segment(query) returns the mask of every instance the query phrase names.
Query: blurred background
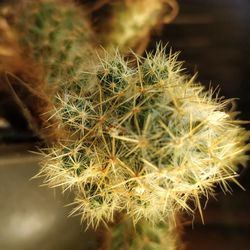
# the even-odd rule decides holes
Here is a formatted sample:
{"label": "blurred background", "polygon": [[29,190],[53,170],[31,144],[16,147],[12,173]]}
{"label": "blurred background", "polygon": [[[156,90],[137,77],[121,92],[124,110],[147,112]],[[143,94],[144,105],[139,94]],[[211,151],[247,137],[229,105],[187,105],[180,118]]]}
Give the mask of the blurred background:
{"label": "blurred background", "polygon": [[[0,229],[0,249],[7,250],[20,250],[39,249],[43,250],[58,249],[62,250],[73,249],[95,249],[94,242],[89,242],[87,247],[85,243],[92,231],[84,232],[84,226],[80,225],[79,218],[68,218],[66,216],[72,208],[63,206],[71,199],[68,195],[64,196],[45,187],[40,187],[42,180],[29,180],[36,174],[39,167],[39,157],[30,153],[39,144],[39,139],[28,129],[27,122],[16,104],[12,102],[12,96],[3,91],[0,95],[1,106],[0,111],[0,215],[1,222]],[[198,80],[206,86],[220,86],[220,94],[228,98],[237,98],[237,110],[241,111],[238,118],[250,121],[250,0],[211,0],[207,1],[197,0],[178,0],[180,10],[176,19],[170,24],[153,32],[148,49],[153,49],[156,42],[161,40],[163,44],[167,43],[176,51],[181,51],[179,59],[185,61],[184,65],[188,73],[192,74],[198,71]],[[225,195],[218,190],[217,199],[211,198],[204,212],[205,225],[202,224],[199,214],[196,215],[194,220],[188,217],[183,230],[183,238],[188,250],[215,250],[230,249],[248,250],[250,245],[250,167],[243,169],[239,181],[247,191],[243,191],[237,186],[232,184],[232,195]],[[249,129],[249,125],[244,125]]]}

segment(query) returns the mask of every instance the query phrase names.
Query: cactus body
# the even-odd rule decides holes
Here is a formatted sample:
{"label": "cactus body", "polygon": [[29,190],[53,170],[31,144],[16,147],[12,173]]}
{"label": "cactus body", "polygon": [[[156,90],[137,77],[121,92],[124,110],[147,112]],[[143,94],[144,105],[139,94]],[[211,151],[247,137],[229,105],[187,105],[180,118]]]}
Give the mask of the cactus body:
{"label": "cactus body", "polygon": [[143,218],[153,223],[157,223],[166,218],[171,221],[173,214],[179,210],[194,211],[189,205],[189,201],[193,200],[196,206],[200,209],[199,197],[213,192],[214,185],[219,182],[227,192],[227,181],[236,178],[237,163],[244,163],[245,157],[247,133],[227,112],[227,107],[230,102],[213,96],[212,91],[207,91],[192,78],[187,77],[183,72],[181,65],[177,60],[177,55],[171,53],[167,56],[164,50],[159,47],[156,54],[148,54],[146,58],[136,57],[136,66],[132,66],[117,53],[113,55],[106,55],[96,67],[96,73],[85,73],[79,79],[77,87],[65,87],[59,96],[56,113],[61,121],[61,125],[68,134],[68,138],[46,151],[42,169],[40,174],[46,176],[45,182],[52,187],[62,186],[63,190],[72,189],[76,192],[76,207],[72,212],[82,214],[82,219],[95,226],[102,222],[112,222],[115,212],[126,212],[135,223]]}

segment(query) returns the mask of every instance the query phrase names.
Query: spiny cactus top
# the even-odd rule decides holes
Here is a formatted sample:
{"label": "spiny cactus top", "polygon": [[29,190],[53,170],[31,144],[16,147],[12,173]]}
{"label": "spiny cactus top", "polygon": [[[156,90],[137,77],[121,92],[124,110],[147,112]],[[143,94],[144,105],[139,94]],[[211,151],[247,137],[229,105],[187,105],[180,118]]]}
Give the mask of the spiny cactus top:
{"label": "spiny cactus top", "polygon": [[200,210],[199,196],[213,192],[214,185],[218,182],[227,190],[227,180],[233,180],[237,176],[236,165],[245,161],[246,141],[246,131],[238,125],[239,121],[233,120],[230,113],[227,113],[227,107],[230,102],[217,97],[213,97],[213,90],[205,91],[203,87],[192,78],[187,77],[183,72],[181,63],[177,61],[177,54],[166,55],[164,50],[159,47],[155,54],[150,53],[144,58],[135,57],[135,61],[131,62],[126,61],[118,52],[113,55],[105,55],[96,66],[95,72],[82,72],[78,79],[70,79],[58,96],[55,113],[61,121],[61,125],[67,135],[60,143],[44,151],[44,159],[40,175],[46,176],[45,182],[52,187],[62,186],[63,190],[72,189],[76,195],[75,202],[76,206],[73,212],[82,214],[82,219],[95,226],[102,222],[112,222],[115,212],[126,212],[136,224],[142,217],[154,223],[166,218],[170,219],[175,212],[181,209],[192,211],[188,201],[192,199]]}

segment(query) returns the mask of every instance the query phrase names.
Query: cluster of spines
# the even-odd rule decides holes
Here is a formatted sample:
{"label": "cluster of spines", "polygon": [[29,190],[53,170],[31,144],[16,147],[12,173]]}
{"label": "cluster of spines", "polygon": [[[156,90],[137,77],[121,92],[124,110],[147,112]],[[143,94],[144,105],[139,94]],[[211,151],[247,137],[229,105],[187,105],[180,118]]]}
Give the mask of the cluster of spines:
{"label": "cluster of spines", "polygon": [[46,181],[51,187],[62,186],[63,190],[72,189],[76,192],[76,207],[73,212],[82,214],[82,219],[95,226],[102,222],[112,221],[115,212],[125,212],[132,218],[135,223],[142,218],[155,223],[165,218],[169,218],[177,211],[181,209],[193,212],[188,202],[191,198],[200,210],[199,196],[213,192],[214,185],[219,182],[227,191],[227,181],[236,178],[237,163],[244,163],[245,157],[247,132],[225,112],[229,101],[212,98],[213,92],[207,91],[199,84],[194,82],[194,78],[189,78],[182,73],[181,63],[176,60],[178,55],[170,53],[167,57],[163,48],[159,47],[155,54],[149,53],[146,58],[139,58],[136,54],[134,62],[128,62],[117,52],[112,55],[105,55],[96,68],[96,73],[82,72],[80,79],[86,79],[79,82],[76,89],[74,84],[70,84],[60,93],[56,107],[56,113],[69,137],[46,152],[44,163],[40,174],[46,176]]}

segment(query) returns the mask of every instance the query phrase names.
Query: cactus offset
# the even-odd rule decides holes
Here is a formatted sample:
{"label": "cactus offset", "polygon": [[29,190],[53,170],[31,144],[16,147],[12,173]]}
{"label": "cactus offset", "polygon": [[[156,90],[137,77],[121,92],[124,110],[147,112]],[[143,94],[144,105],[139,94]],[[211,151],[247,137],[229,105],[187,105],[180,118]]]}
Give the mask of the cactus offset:
{"label": "cactus offset", "polygon": [[77,87],[65,87],[59,96],[56,108],[56,114],[61,121],[61,125],[68,134],[67,139],[63,140],[57,145],[44,151],[44,160],[40,175],[46,176],[45,182],[51,187],[62,186],[63,190],[72,189],[76,193],[74,213],[82,214],[82,220],[87,220],[89,225],[97,226],[101,222],[112,222],[115,212],[123,212],[128,214],[135,223],[143,218],[153,223],[157,223],[164,219],[170,220],[177,210],[193,211],[188,202],[192,200],[201,212],[199,197],[213,193],[215,184],[219,182],[227,192],[229,180],[235,180],[238,163],[244,163],[246,159],[245,153],[246,149],[247,132],[238,125],[240,121],[233,120],[230,113],[226,112],[229,101],[217,97],[213,98],[213,90],[207,91],[192,78],[187,77],[183,72],[181,63],[177,61],[177,54],[170,53],[168,57],[160,46],[155,54],[150,53],[144,58],[135,57],[135,66],[123,59],[118,52],[113,55],[106,55],[96,67],[96,72],[84,73],[78,82],[76,78],[73,83],[78,83]]}

